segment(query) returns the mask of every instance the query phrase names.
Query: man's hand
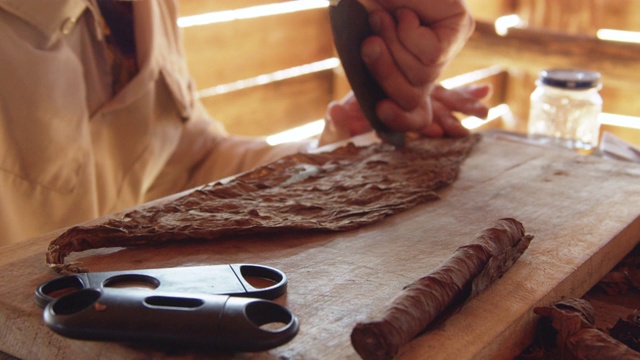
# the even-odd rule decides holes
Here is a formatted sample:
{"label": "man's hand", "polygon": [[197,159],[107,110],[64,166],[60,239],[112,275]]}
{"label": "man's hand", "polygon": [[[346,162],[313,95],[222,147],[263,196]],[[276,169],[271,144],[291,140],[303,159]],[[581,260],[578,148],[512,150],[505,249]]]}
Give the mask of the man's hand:
{"label": "man's hand", "polygon": [[[472,85],[451,89],[446,89],[438,85],[433,90],[430,97],[431,109],[430,117],[433,121],[428,125],[420,129],[421,134],[431,137],[439,137],[444,136],[459,137],[467,135],[469,131],[463,127],[453,113],[458,112],[466,115],[486,118],[489,108],[480,101],[490,94],[491,89],[490,85]],[[320,146],[349,138],[371,130],[369,124],[352,93],[350,93],[339,101],[331,102],[328,107],[325,119],[326,123],[325,128],[319,142]]]}
{"label": "man's hand", "polygon": [[382,100],[377,104],[376,113],[383,122],[392,129],[399,131],[421,131],[432,126],[433,116],[441,110],[432,108],[431,98],[430,94],[443,69],[460,50],[474,29],[474,23],[462,0],[359,0],[370,10],[370,24],[375,34],[362,42],[361,53],[364,61],[389,98]]}

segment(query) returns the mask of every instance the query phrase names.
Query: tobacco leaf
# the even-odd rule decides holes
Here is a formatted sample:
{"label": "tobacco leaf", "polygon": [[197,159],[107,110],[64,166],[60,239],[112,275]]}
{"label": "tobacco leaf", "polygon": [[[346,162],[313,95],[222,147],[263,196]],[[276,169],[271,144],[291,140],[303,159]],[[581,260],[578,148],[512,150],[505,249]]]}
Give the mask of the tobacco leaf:
{"label": "tobacco leaf", "polygon": [[619,295],[625,295],[633,288],[633,284],[630,279],[625,269],[618,269],[609,272],[600,280],[596,286],[607,294],[612,296]]}
{"label": "tobacco leaf", "polygon": [[640,289],[640,246],[635,248],[612,270],[601,279],[597,285],[597,287],[609,295],[625,295],[632,289]]}
{"label": "tobacco leaf", "polygon": [[506,247],[496,249],[496,253],[488,261],[481,273],[473,280],[471,293],[469,297],[474,297],[504,275],[508,269],[510,269],[516,261],[524,252],[528,247],[533,236],[529,235],[525,235],[513,246],[504,246]]}
{"label": "tobacco leaf", "polygon": [[65,263],[65,259],[70,253],[108,247],[155,246],[171,242],[194,240],[211,240],[227,236],[279,233],[290,231],[342,231],[354,229],[377,221],[425,202],[439,199],[435,191],[449,185],[457,178],[460,166],[480,138],[477,134],[455,139],[415,139],[399,150],[385,143],[356,148],[353,143],[330,152],[291,155],[225,182],[209,184],[167,203],[142,207],[94,225],[72,227],[51,242],[46,255],[46,264],[57,272],[87,271],[78,263]]}
{"label": "tobacco leaf", "polygon": [[534,312],[543,317],[539,324],[538,333],[546,333],[554,335],[560,358],[565,359],[640,359],[640,354],[612,337],[596,328],[593,322],[594,316],[594,310],[590,303],[583,299],[565,299],[553,305],[534,308]]}
{"label": "tobacco leaf", "polygon": [[608,331],[609,335],[636,351],[640,351],[640,314],[636,311],[635,311],[626,318],[628,319],[619,319],[617,323]]}

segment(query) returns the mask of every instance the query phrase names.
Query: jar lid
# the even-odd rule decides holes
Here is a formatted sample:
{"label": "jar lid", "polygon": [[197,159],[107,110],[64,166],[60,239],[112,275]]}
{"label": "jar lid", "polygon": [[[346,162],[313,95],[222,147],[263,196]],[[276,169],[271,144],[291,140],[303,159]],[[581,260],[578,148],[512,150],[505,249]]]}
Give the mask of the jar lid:
{"label": "jar lid", "polygon": [[552,69],[540,71],[539,80],[542,84],[554,87],[569,89],[577,89],[575,90],[593,88],[599,86],[601,76],[600,73],[594,71],[570,69]]}

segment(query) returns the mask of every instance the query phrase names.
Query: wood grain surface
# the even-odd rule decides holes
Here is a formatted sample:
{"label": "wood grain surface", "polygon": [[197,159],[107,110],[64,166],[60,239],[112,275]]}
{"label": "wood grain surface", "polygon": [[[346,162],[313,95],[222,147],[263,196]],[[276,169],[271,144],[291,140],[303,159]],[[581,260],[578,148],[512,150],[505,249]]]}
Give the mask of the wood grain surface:
{"label": "wood grain surface", "polygon": [[65,339],[45,327],[33,298],[36,285],[54,276],[44,265],[44,253],[49,242],[56,234],[45,235],[22,244],[0,248],[0,351],[21,358],[157,358],[180,359],[207,358],[306,359],[357,359],[349,341],[349,334],[357,322],[382,309],[407,284],[427,274],[451,255],[458,246],[468,243],[476,233],[501,217],[514,217],[523,223],[528,233],[535,236],[529,248],[506,275],[440,325],[416,339],[400,351],[400,359],[509,359],[519,353],[531,340],[536,319],[532,311],[533,306],[552,303],[563,296],[581,297],[640,240],[640,166],[503,140],[487,135],[463,165],[458,181],[440,193],[442,198],[356,231],[328,234],[290,234],[279,236],[228,239],[208,243],[132,249],[79,255],[93,271],[235,263],[257,263],[279,268],[289,276],[288,294],[276,300],[292,310],[300,319],[300,332],[290,343],[267,352],[248,354],[205,354],[173,349],[169,351],[130,345]]}

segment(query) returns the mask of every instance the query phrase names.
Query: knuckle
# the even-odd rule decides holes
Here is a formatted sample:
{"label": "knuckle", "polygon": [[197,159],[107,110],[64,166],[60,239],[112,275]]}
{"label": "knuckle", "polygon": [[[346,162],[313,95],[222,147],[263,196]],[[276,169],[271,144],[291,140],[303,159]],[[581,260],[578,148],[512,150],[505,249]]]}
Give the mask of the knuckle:
{"label": "knuckle", "polygon": [[425,86],[431,83],[432,81],[432,77],[429,73],[428,71],[421,71],[416,73],[411,77],[411,79],[412,85],[417,86]]}
{"label": "knuckle", "polygon": [[415,90],[411,91],[404,96],[402,100],[402,104],[403,109],[408,111],[416,109],[420,107],[425,100],[424,94],[420,91]]}

